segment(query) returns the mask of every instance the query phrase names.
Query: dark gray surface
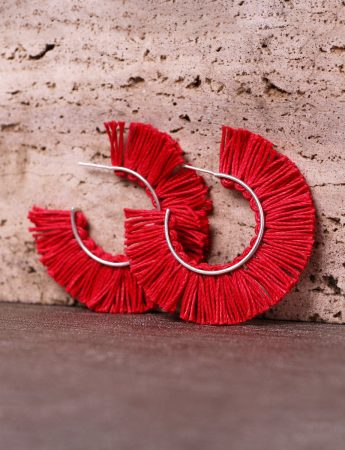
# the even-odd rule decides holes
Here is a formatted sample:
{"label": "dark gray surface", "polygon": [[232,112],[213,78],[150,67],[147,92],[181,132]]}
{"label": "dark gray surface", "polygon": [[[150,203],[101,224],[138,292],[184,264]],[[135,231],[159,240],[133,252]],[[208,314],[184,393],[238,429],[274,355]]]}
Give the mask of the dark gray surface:
{"label": "dark gray surface", "polygon": [[225,327],[202,327],[175,321],[163,314],[136,316],[94,314],[79,308],[0,304],[0,448],[8,450],[75,449],[91,450],[116,449],[198,450],[239,449],[343,449],[345,444],[345,326],[335,325],[258,321],[239,326]]}

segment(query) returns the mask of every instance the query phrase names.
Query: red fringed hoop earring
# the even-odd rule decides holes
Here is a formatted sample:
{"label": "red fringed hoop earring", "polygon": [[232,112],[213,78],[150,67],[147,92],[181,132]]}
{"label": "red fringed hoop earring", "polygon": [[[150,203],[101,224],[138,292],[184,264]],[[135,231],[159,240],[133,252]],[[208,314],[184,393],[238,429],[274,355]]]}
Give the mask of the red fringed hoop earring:
{"label": "red fringed hoop earring", "polygon": [[[69,210],[52,210],[33,207],[28,216],[35,226],[30,228],[36,241],[37,249],[41,256],[41,262],[47,267],[49,275],[65,288],[68,293],[91,309],[99,312],[122,313],[137,313],[144,312],[152,308],[153,304],[138,284],[130,269],[128,260],[125,255],[114,256],[106,252],[89,237],[87,221],[83,213],[74,209]],[[137,140],[132,139],[129,148],[131,152],[144,158],[143,149],[148,155],[155,155],[157,161],[152,174],[145,165],[145,161],[136,165],[138,171],[126,166],[108,166],[89,164],[85,165],[114,170],[116,174],[135,180],[145,189],[157,210],[169,206],[177,216],[177,233],[186,246],[186,251],[195,262],[200,261],[208,244],[208,228],[207,213],[211,207],[211,203],[207,198],[208,190],[201,177],[194,177],[190,186],[186,183],[186,174],[180,169],[182,153],[177,144],[167,135],[149,126],[141,124],[131,124]],[[128,149],[124,147],[123,129],[121,125],[119,138],[124,154],[124,164],[127,163]],[[155,187],[147,180],[143,173],[150,177]],[[145,160],[150,160],[149,156]]]}
{"label": "red fringed hoop earring", "polygon": [[[281,300],[297,282],[310,256],[314,240],[315,212],[309,188],[298,168],[286,157],[275,150],[269,141],[246,130],[237,130],[223,126],[220,156],[220,173],[200,169],[222,179],[222,184],[229,189],[238,189],[248,199],[256,217],[255,236],[245,251],[230,264],[210,266],[206,263],[194,263],[184,250],[177,234],[175,216],[168,211],[157,212],[126,210],[126,252],[130,260],[133,273],[151,300],[166,311],[173,312],[179,310],[182,319],[203,324],[231,324],[243,322],[266,310]],[[161,264],[157,264],[157,258],[150,255],[158,255]],[[152,251],[148,256],[145,252],[148,248]],[[188,169],[197,169],[187,165]]]}

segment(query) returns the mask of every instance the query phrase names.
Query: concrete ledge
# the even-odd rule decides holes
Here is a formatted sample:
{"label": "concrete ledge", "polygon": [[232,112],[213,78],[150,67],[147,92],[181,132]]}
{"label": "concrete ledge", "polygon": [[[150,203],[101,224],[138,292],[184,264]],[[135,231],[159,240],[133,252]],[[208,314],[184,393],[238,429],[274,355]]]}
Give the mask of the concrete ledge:
{"label": "concrete ledge", "polygon": [[240,326],[224,327],[203,327],[175,321],[163,314],[149,314],[136,316],[95,314],[80,308],[9,304],[3,303],[0,307],[0,446],[7,450],[54,450],[67,448],[89,450],[131,449],[196,450],[235,448],[239,450],[277,448],[281,450],[300,449],[342,449],[345,437],[344,418],[345,340],[345,328],[341,326],[256,320]]}

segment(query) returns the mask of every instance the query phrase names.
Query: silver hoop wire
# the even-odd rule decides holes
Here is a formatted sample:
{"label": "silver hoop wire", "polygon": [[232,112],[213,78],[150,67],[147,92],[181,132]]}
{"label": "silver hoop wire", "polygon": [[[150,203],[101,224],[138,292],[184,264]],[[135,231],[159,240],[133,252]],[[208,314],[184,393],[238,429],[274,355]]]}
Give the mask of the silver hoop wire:
{"label": "silver hoop wire", "polygon": [[239,178],[223,173],[219,173],[206,169],[199,168],[188,165],[184,165],[181,167],[188,169],[213,175],[218,178],[225,178],[241,185],[253,198],[259,210],[260,224],[259,232],[255,242],[252,248],[244,258],[232,266],[222,269],[211,271],[213,270],[205,270],[197,268],[187,263],[181,258],[177,254],[170,240],[169,227],[170,210],[168,208],[165,213],[164,228],[165,236],[169,249],[177,261],[186,268],[194,272],[202,275],[215,276],[229,273],[240,267],[244,264],[254,255],[260,244],[264,233],[265,223],[264,211],[260,202],[257,196],[249,186]]}
{"label": "silver hoop wire", "polygon": [[[72,231],[76,240],[81,248],[89,257],[98,262],[104,265],[111,267],[128,267],[130,263],[128,261],[120,262],[113,262],[102,259],[92,253],[85,245],[79,235],[76,223],[75,216],[76,212],[80,209],[72,207],[70,211],[70,216]],[[153,188],[150,184],[143,176],[131,169],[125,167],[119,166],[112,166],[90,163],[80,162],[77,164],[84,166],[103,169],[112,170],[112,171],[116,170],[131,174],[141,181],[147,188],[150,192],[154,201],[155,207],[157,210],[161,210],[161,206],[158,198],[156,193]]]}

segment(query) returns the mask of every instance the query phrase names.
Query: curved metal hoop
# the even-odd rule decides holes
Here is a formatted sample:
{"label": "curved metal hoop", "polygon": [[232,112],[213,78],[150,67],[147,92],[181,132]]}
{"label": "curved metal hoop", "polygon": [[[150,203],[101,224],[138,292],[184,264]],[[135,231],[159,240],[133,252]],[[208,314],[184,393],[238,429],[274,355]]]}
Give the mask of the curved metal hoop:
{"label": "curved metal hoop", "polygon": [[[91,252],[85,245],[79,235],[75,219],[75,215],[79,208],[72,207],[70,211],[70,215],[72,230],[75,238],[81,248],[89,257],[98,262],[104,265],[112,267],[116,267],[120,268],[129,266],[129,261],[119,262],[114,262],[108,261],[98,257]],[[160,203],[156,193],[153,188],[148,181],[137,172],[131,169],[125,167],[119,166],[112,166],[97,164],[80,162],[77,164],[84,166],[103,169],[112,170],[116,170],[131,174],[144,183],[144,184],[150,192],[154,201],[155,206],[157,210],[161,210]]]}
{"label": "curved metal hoop", "polygon": [[170,210],[167,208],[165,215],[164,228],[165,236],[169,249],[177,261],[186,268],[194,272],[202,275],[215,276],[232,272],[233,271],[240,267],[254,255],[260,244],[264,233],[265,223],[264,212],[261,204],[257,196],[249,186],[239,178],[223,173],[212,172],[211,170],[203,169],[187,165],[183,165],[184,168],[210,174],[215,176],[218,178],[225,178],[241,185],[253,198],[259,210],[260,222],[260,229],[254,245],[247,255],[241,260],[232,266],[222,269],[211,271],[213,270],[205,270],[197,268],[187,263],[178,256],[171,242],[169,232],[169,226]]}

